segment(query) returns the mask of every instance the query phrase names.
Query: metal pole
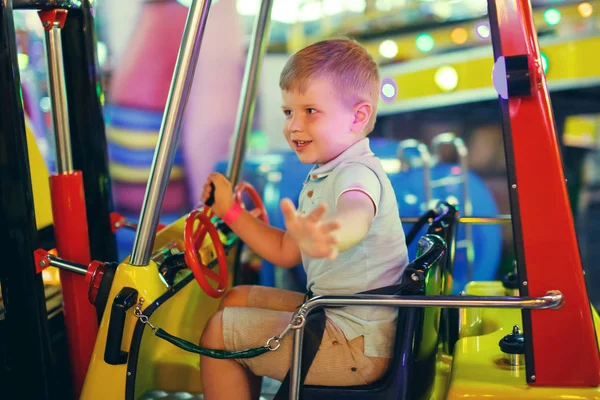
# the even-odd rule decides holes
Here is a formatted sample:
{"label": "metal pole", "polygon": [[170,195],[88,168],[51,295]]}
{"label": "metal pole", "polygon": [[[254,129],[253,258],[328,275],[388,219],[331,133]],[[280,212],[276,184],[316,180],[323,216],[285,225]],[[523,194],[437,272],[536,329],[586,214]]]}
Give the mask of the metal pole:
{"label": "metal pole", "polygon": [[46,258],[47,258],[50,266],[75,273],[79,275],[85,276],[87,273],[87,266],[80,264],[63,260],[49,254]]}
{"label": "metal pole", "polygon": [[[496,217],[479,217],[475,216],[465,217],[460,217],[458,220],[459,223],[470,225],[485,225],[508,224],[512,224],[512,219],[510,215],[500,215]],[[415,223],[419,221],[419,217],[402,217],[401,220],[404,223]]]}
{"label": "metal pole", "polygon": [[73,165],[71,149],[71,142],[69,124],[69,117],[65,81],[62,44],[61,39],[61,25],[59,21],[48,21],[44,21],[46,52],[49,86],[49,93],[53,112],[52,113],[53,124],[56,143],[57,173],[73,173]]}
{"label": "metal pole", "polygon": [[142,266],[147,265],[151,253],[158,224],[163,201],[178,143],[184,113],[191,88],[210,7],[211,0],[194,0],[190,8],[183,35],[163,118],[158,141],[155,152],[140,217],[140,222],[135,237],[131,258],[130,265]]}
{"label": "metal pole", "polygon": [[266,51],[269,34],[270,16],[273,0],[263,0],[261,6],[258,17],[255,23],[249,51],[249,56],[246,63],[242,87],[242,94],[235,125],[234,147],[229,159],[228,166],[227,175],[234,186],[239,182],[244,159],[247,137],[252,127],[252,123],[256,99],[256,94],[259,78],[259,74],[262,60]]}
{"label": "metal pole", "polygon": [[430,153],[426,145],[419,141],[414,139],[406,139],[398,143],[397,156],[400,161],[408,163],[408,159],[405,155],[405,151],[410,148],[414,148],[418,151],[420,159],[422,163],[424,182],[426,210],[434,206],[431,203],[432,198],[431,177],[431,166],[432,162]]}
{"label": "metal pole", "polygon": [[[58,174],[53,174],[50,178],[50,186],[56,247],[62,258],[73,262],[85,264],[90,263],[90,252],[88,224],[82,172],[74,170],[71,149],[71,139],[69,125],[69,118],[61,37],[61,32],[69,13],[65,10],[44,10],[39,12],[40,19],[45,30],[48,76],[57,149],[57,164]],[[98,323],[93,305],[86,301],[81,302],[88,295],[88,284],[83,276],[78,276],[79,272],[64,268],[60,272],[65,323],[69,347],[71,369],[73,376],[73,388],[76,398],[80,395],[93,351],[98,330]]]}
{"label": "metal pole", "polygon": [[546,295],[538,297],[498,296],[462,296],[458,295],[442,296],[406,296],[372,295],[330,296],[316,296],[304,303],[298,312],[306,318],[311,311],[318,308],[332,306],[379,306],[402,307],[414,307],[421,308],[434,307],[457,308],[505,308],[528,309],[540,309],[557,308],[562,305],[563,295],[558,291],[549,291]]}
{"label": "metal pole", "polygon": [[[472,203],[470,199],[468,180],[469,169],[468,168],[468,150],[464,143],[463,139],[449,132],[443,133],[435,137],[432,141],[432,146],[439,162],[439,146],[443,144],[448,144],[453,146],[458,154],[461,171],[463,206],[463,216],[471,216],[472,212]],[[472,226],[468,224],[465,228],[465,234],[467,262],[467,281],[472,280],[473,274],[474,251],[472,237]]]}
{"label": "metal pole", "polygon": [[[463,183],[463,194],[464,216],[472,216],[472,203],[470,197],[468,178],[469,174],[468,161],[468,151],[462,138],[454,137],[453,143],[458,153]],[[467,244],[466,250],[467,252],[467,280],[470,281],[473,279],[473,265],[475,254],[474,255],[473,238],[473,228],[471,224],[467,224],[465,227],[465,237]]]}
{"label": "metal pole", "polygon": [[301,364],[302,360],[301,358],[303,342],[304,330],[303,325],[301,328],[294,330],[293,342],[292,365],[290,373],[290,399],[300,399],[300,378]]}

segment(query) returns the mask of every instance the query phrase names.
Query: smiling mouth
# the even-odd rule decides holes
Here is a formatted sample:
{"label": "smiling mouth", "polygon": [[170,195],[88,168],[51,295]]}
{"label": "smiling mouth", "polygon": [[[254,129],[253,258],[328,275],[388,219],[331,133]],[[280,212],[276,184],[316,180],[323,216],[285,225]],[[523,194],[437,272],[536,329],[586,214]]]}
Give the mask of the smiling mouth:
{"label": "smiling mouth", "polygon": [[313,141],[298,140],[294,140],[293,142],[295,146],[296,149],[301,149],[309,145]]}

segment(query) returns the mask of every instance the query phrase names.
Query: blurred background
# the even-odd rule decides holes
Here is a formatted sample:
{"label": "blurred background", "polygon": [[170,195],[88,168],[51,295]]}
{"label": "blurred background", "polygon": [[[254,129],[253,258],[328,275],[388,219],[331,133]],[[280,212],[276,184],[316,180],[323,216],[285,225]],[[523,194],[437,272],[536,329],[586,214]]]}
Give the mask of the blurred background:
{"label": "blurred background", "polygon": [[[296,198],[308,167],[298,164],[283,138],[278,81],[281,68],[292,53],[315,41],[338,36],[352,37],[362,43],[380,65],[382,85],[378,122],[371,136],[372,148],[382,161],[396,190],[401,217],[416,217],[440,199],[458,204],[463,215],[493,216],[510,214],[500,110],[491,79],[493,60],[486,0],[274,0],[268,50],[262,65],[258,96],[243,175],[263,196],[273,225],[283,225],[277,207],[282,196]],[[114,209],[133,219],[138,218],[189,4],[182,0],[94,0],[98,49],[97,58],[102,78],[98,91],[104,105]],[[554,113],[589,292],[594,305],[600,305],[600,249],[596,239],[600,233],[600,66],[600,1],[531,0]],[[162,211],[163,223],[177,219],[198,202],[203,182],[212,170],[224,171],[235,122],[246,55],[252,29],[260,4],[259,0],[219,0],[213,2],[171,178]],[[54,148],[41,23],[35,11],[15,11],[24,102],[28,121],[50,169],[54,169]],[[511,225],[474,226],[470,232],[461,225],[456,260],[455,292],[461,291],[469,276],[479,280],[497,279],[513,269],[514,257]],[[305,278],[301,268],[282,272],[259,260],[253,267],[257,283],[301,290]],[[131,250],[133,232],[119,231],[119,258],[124,258]],[[424,168],[430,164],[429,181]]]}

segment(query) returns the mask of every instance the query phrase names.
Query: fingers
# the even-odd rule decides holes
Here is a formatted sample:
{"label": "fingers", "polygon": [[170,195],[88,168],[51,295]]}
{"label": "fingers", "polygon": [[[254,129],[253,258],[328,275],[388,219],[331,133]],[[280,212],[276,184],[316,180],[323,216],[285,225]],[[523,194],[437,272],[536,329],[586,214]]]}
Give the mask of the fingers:
{"label": "fingers", "polygon": [[284,218],[286,224],[293,222],[297,219],[295,207],[293,203],[290,199],[284,198],[281,202],[280,204],[281,208]]}
{"label": "fingers", "polygon": [[223,175],[219,173],[215,172],[213,172],[208,176],[207,181],[207,183],[213,182],[216,185],[227,185],[231,186],[231,182]]}
{"label": "fingers", "polygon": [[328,222],[325,222],[320,225],[320,229],[325,233],[329,233],[334,231],[340,229],[341,225],[338,221],[332,221]]}
{"label": "fingers", "polygon": [[320,220],[327,210],[327,204],[323,203],[322,203],[311,212],[306,218],[310,220],[315,222]]}
{"label": "fingers", "polygon": [[212,193],[213,190],[210,181],[208,181],[204,184],[203,189],[203,191],[201,196],[201,200],[203,203],[207,203],[206,202]]}

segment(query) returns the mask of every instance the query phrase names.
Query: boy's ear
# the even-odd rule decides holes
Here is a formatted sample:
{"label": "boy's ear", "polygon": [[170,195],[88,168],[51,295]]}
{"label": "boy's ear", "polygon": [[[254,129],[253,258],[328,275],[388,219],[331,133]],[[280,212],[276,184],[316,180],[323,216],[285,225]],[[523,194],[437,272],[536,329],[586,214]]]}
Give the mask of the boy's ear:
{"label": "boy's ear", "polygon": [[352,132],[362,132],[365,128],[369,121],[373,112],[373,108],[371,104],[367,102],[361,102],[354,106],[353,110],[354,114],[354,120],[352,126]]}

